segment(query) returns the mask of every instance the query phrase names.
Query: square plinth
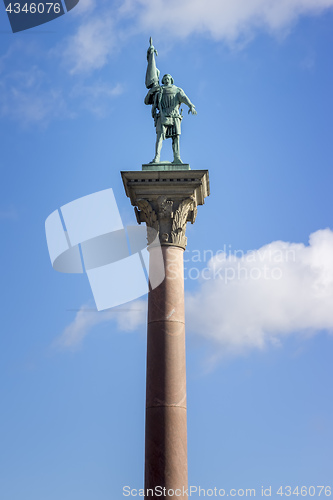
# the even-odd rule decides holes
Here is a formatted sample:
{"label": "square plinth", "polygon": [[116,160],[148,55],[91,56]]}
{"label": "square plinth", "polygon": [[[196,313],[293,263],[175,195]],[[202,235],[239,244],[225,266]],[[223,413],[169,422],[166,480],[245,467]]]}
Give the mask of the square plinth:
{"label": "square plinth", "polygon": [[133,206],[137,206],[137,200],[144,199],[151,201],[155,200],[160,196],[167,196],[169,199],[178,200],[193,196],[197,205],[204,205],[204,200],[210,193],[208,170],[185,170],[181,171],[177,170],[153,171],[125,171],[121,172],[126,194],[130,199]]}

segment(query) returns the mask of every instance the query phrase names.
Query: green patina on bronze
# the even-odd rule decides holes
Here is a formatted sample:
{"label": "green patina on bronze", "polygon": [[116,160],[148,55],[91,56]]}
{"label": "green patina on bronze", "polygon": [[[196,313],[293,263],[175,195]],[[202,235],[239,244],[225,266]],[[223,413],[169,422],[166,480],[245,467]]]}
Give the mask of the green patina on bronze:
{"label": "green patina on bronze", "polygon": [[[179,139],[181,132],[181,122],[183,117],[179,110],[182,103],[186,104],[189,108],[188,113],[197,114],[195,107],[182,89],[174,84],[174,80],[170,74],[164,74],[160,86],[159,79],[160,73],[156,66],[155,55],[157,56],[157,52],[152,43],[152,38],[150,38],[150,46],[147,52],[147,61],[148,61],[145,84],[149,90],[144,100],[146,105],[152,105],[152,115],[156,130],[155,158],[148,164],[143,165],[143,170],[190,170],[189,165],[182,162],[180,155]],[[163,140],[167,138],[172,138],[173,159],[172,163],[160,161],[160,156]]]}

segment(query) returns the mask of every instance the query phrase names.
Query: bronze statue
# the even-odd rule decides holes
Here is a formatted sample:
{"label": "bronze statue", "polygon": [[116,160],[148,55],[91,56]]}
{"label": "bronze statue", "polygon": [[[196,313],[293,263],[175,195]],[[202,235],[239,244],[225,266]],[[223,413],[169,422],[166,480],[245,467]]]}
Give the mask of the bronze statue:
{"label": "bronze statue", "polygon": [[181,133],[181,121],[183,117],[179,112],[180,105],[183,103],[189,107],[189,113],[197,114],[195,107],[182,89],[174,85],[174,80],[170,74],[165,74],[162,79],[162,85],[159,84],[159,71],[156,67],[155,58],[156,50],[152,44],[152,40],[150,37],[150,47],[148,48],[147,55],[148,64],[146,76],[146,86],[149,90],[144,101],[146,105],[152,105],[152,115],[155,123],[157,138],[156,136],[155,156],[151,163],[160,163],[160,156],[163,140],[167,138],[172,138],[172,146],[174,159],[172,163],[179,164],[183,163],[180,157],[179,142],[179,137]]}

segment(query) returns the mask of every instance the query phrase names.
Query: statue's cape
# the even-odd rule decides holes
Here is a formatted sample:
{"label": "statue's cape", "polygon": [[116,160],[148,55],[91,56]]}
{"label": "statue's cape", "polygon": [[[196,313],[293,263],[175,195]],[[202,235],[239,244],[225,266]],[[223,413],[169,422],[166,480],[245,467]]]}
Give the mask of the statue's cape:
{"label": "statue's cape", "polygon": [[159,83],[159,71],[156,67],[155,56],[155,52],[153,51],[149,51],[148,54],[148,64],[146,74],[145,84],[148,89]]}

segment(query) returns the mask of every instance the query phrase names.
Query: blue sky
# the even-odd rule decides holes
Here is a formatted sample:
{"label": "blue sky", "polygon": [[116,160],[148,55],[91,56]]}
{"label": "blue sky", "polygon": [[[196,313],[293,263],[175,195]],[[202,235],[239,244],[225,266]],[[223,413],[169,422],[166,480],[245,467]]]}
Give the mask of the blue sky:
{"label": "blue sky", "polygon": [[[153,157],[155,134],[149,108],[144,105],[146,52],[151,34],[159,54],[156,64],[163,74],[169,72],[197,107],[198,116],[184,115],[180,156],[195,169],[210,169],[211,195],[199,209],[196,224],[187,228],[186,281],[189,484],[210,488],[257,488],[272,486],[272,498],[280,486],[332,485],[332,427],[333,235],[332,216],[333,0],[169,1],[128,0],[115,2],[83,0],[69,14],[37,28],[12,35],[3,5],[0,14],[0,60],[1,194],[0,205],[2,281],[2,331],[0,343],[1,397],[0,497],[6,500],[98,500],[122,498],[122,486],[143,487],[145,376],[145,297],[119,309],[96,313],[87,276],[60,274],[52,270],[45,239],[44,223],[49,214],[71,200],[112,187],[124,225],[136,223],[132,207],[124,192],[119,171],[138,170]],[[171,144],[164,143],[162,157],[171,161]]]}

